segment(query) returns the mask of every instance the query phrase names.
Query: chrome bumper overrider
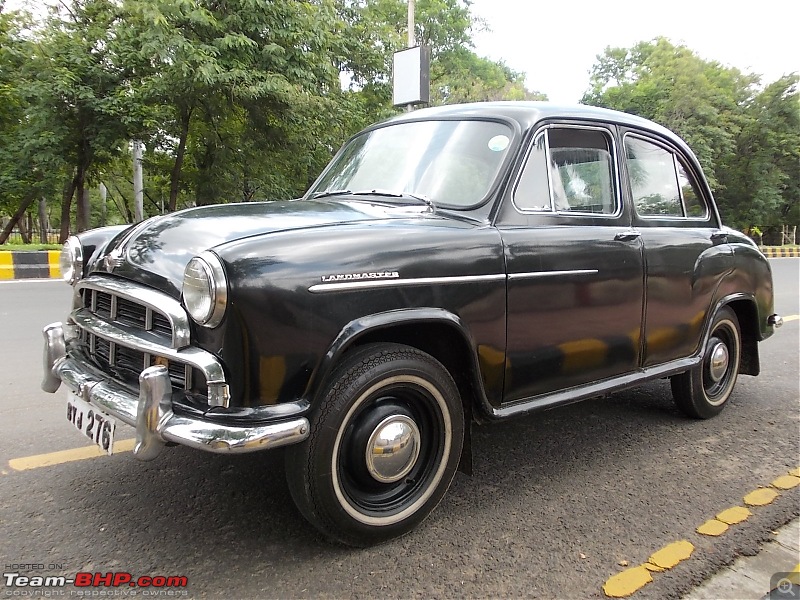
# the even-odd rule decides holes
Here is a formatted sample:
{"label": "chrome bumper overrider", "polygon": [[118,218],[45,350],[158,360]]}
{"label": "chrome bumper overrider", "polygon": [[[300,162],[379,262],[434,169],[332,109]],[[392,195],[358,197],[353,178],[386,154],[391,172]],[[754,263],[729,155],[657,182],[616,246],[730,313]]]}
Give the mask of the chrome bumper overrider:
{"label": "chrome bumper overrider", "polygon": [[42,389],[53,394],[62,382],[73,392],[101,410],[136,428],[136,443],[133,455],[142,460],[151,460],[158,455],[167,441],[215,453],[243,453],[278,447],[303,441],[309,434],[309,420],[302,417],[272,424],[258,424],[253,426],[229,425],[175,414],[172,409],[172,386],[166,367],[156,366],[145,369],[140,376],[140,390],[138,396],[88,365],[67,356],[63,326],[59,322],[44,327],[43,334],[45,339]]}

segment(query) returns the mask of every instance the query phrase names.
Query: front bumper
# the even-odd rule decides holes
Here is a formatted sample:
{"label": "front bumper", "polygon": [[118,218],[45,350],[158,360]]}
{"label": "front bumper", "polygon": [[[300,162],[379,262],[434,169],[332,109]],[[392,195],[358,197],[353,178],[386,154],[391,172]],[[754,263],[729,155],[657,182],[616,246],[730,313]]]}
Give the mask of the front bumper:
{"label": "front bumper", "polygon": [[159,454],[165,443],[172,442],[215,453],[245,453],[288,445],[303,441],[309,434],[309,420],[303,416],[273,423],[246,425],[232,425],[175,414],[173,410],[171,381],[167,369],[162,366],[154,366],[143,370],[139,378],[140,388],[138,396],[127,388],[111,380],[105,375],[91,366],[68,356],[62,323],[54,323],[44,328],[44,375],[42,389],[53,394],[63,383],[73,392],[102,411],[136,428],[136,443],[133,455],[142,460],[152,460]]}

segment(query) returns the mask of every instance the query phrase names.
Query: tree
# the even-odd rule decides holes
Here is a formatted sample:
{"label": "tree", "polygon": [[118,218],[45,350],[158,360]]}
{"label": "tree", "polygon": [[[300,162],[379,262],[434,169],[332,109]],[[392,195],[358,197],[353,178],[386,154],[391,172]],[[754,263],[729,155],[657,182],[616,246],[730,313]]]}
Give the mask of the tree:
{"label": "tree", "polygon": [[649,118],[673,130],[686,140],[697,156],[714,191],[721,211],[725,220],[742,228],[791,219],[797,205],[797,171],[799,146],[797,78],[793,75],[759,90],[760,77],[702,59],[685,46],[677,46],[660,37],[652,42],[642,42],[629,49],[608,48],[599,56],[591,74],[590,87],[583,99],[585,103],[612,108]]}

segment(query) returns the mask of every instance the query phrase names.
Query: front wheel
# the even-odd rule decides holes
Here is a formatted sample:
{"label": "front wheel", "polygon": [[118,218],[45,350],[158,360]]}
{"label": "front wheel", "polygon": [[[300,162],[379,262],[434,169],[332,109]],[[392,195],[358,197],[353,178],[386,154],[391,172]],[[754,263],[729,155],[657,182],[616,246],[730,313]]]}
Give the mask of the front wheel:
{"label": "front wheel", "polygon": [[311,435],[302,443],[288,448],[286,456],[287,481],[295,503],[306,518],[328,537],[348,545],[363,546],[382,542],[410,531],[434,509],[446,492],[456,471],[462,448],[465,425],[461,400],[456,386],[446,369],[430,355],[410,347],[393,344],[374,344],[355,351],[333,374],[311,418]]}
{"label": "front wheel", "polygon": [[716,314],[711,325],[711,330],[703,351],[701,363],[687,372],[671,377],[671,386],[674,399],[678,407],[687,415],[696,418],[710,418],[721,412],[728,401],[734,388],[739,371],[741,356],[741,333],[737,317],[733,310],[724,306]]}

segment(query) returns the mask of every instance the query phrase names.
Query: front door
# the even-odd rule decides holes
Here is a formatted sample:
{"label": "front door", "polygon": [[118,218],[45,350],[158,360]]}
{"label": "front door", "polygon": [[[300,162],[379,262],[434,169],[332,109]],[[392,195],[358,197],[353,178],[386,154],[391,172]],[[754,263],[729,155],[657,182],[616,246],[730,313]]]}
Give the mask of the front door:
{"label": "front door", "polygon": [[621,201],[614,132],[602,126],[551,124],[535,134],[526,162],[496,221],[504,242],[508,276],[507,316],[507,362],[504,401],[506,405],[532,399],[537,396],[635,371],[639,367],[643,305],[643,256],[640,235],[630,227],[631,215]]}

